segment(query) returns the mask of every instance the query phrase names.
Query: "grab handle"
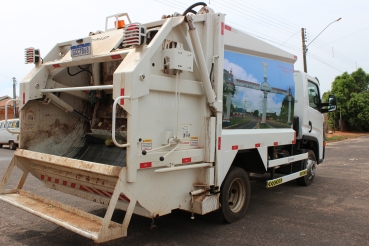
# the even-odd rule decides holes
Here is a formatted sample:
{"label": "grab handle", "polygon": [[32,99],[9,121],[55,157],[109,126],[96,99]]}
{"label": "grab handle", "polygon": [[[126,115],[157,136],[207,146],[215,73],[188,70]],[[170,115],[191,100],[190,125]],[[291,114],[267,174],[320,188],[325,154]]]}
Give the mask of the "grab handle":
{"label": "grab handle", "polygon": [[131,144],[128,143],[124,144],[119,144],[116,140],[115,136],[116,122],[116,106],[119,100],[122,99],[130,99],[130,96],[120,96],[116,98],[113,104],[112,117],[112,137],[113,143],[118,147],[124,148],[122,147],[127,147]]}

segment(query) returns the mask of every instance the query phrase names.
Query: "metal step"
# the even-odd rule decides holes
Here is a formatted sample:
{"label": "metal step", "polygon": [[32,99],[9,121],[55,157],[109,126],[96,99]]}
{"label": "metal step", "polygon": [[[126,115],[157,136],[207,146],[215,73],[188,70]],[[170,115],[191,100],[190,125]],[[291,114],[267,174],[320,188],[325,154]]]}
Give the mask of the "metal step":
{"label": "metal step", "polygon": [[[99,236],[102,226],[103,218],[91,214],[86,212],[58,202],[33,194],[20,189],[17,193],[5,194],[0,195],[0,200],[1,200],[40,217],[56,224],[83,236],[94,240],[95,241],[100,241]],[[122,230],[122,225],[114,222],[110,222],[109,229],[114,230]]]}

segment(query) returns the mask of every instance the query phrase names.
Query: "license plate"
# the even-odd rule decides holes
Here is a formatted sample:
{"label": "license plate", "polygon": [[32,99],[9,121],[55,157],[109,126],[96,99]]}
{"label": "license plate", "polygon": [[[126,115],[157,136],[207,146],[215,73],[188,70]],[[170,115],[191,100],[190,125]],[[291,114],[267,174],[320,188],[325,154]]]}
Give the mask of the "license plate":
{"label": "license plate", "polygon": [[85,44],[74,45],[76,46],[71,46],[71,56],[74,57],[89,55],[91,54],[91,43],[83,43]]}

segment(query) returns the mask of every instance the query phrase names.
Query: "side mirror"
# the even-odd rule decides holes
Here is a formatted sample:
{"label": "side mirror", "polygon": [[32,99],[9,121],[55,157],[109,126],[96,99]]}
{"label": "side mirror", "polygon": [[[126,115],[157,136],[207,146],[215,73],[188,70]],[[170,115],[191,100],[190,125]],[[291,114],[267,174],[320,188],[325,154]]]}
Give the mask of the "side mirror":
{"label": "side mirror", "polygon": [[337,101],[335,96],[333,95],[329,95],[328,102],[329,103],[322,103],[321,106],[323,107],[327,107],[328,108],[323,108],[319,111],[322,113],[332,112],[336,111],[337,107],[336,103]]}
{"label": "side mirror", "polygon": [[328,104],[329,102],[328,108],[328,112],[331,112],[336,111],[337,107],[336,102],[336,97],[333,95],[329,95]]}

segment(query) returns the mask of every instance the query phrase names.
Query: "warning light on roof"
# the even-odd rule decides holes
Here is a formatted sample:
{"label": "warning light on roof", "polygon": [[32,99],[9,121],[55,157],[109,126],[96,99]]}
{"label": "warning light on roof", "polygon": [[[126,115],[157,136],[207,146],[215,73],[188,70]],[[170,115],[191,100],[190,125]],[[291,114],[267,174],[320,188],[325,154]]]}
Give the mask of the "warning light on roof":
{"label": "warning light on roof", "polygon": [[115,20],[114,23],[114,24],[117,29],[122,29],[125,25],[125,24],[124,20],[118,20],[118,26]]}

